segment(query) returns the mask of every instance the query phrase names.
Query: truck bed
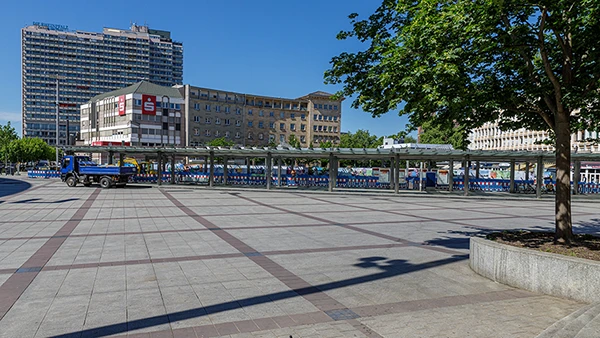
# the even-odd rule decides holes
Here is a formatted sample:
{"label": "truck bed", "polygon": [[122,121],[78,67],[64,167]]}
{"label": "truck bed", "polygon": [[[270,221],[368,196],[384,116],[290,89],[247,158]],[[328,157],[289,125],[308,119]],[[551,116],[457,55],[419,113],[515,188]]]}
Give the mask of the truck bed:
{"label": "truck bed", "polygon": [[122,166],[124,167],[114,166],[79,166],[79,175],[101,175],[114,176],[133,175],[137,173],[137,169],[134,167],[130,167]]}

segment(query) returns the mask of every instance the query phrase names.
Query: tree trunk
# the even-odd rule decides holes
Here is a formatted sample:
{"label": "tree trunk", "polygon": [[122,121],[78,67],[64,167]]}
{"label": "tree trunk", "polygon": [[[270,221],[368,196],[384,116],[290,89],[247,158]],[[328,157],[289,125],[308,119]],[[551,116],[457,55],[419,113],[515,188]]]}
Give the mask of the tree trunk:
{"label": "tree trunk", "polygon": [[571,197],[570,174],[571,151],[570,142],[570,126],[569,121],[570,115],[568,111],[559,111],[556,115],[555,136],[556,134],[556,167],[557,171],[556,176],[555,219],[555,242],[559,243],[570,244],[573,239],[571,211]]}

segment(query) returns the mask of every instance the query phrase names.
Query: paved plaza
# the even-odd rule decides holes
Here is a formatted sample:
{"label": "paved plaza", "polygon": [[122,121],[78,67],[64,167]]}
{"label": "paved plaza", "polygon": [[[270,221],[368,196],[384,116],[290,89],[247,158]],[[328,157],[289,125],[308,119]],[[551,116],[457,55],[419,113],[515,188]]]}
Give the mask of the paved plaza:
{"label": "paved plaza", "polygon": [[[553,202],[548,200],[470,199],[406,195],[372,195],[316,193],[296,190],[275,191],[208,189],[138,186],[104,190],[94,186],[69,188],[58,180],[0,179],[0,337],[76,337],[113,336],[146,337],[451,337],[533,337],[558,320],[585,305],[576,302],[515,289],[478,276],[468,266],[469,238],[497,229],[553,229]],[[577,232],[600,233],[600,219],[597,204],[574,200],[573,216]]]}

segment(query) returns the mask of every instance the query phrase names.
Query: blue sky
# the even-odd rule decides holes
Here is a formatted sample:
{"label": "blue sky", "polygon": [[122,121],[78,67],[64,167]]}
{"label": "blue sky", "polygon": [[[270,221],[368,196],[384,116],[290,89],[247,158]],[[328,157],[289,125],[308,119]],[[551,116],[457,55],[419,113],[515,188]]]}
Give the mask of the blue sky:
{"label": "blue sky", "polygon": [[[366,47],[355,41],[339,41],[334,38],[340,30],[351,28],[347,16],[354,11],[364,16],[370,15],[381,2],[377,0],[283,0],[159,1],[66,0],[38,1],[6,1],[3,5],[4,18],[0,23],[2,51],[0,55],[0,124],[10,120],[20,130],[21,110],[20,29],[35,21],[66,25],[73,30],[100,31],[104,27],[128,28],[131,22],[148,25],[152,28],[171,31],[173,39],[184,42],[184,83],[212,88],[265,95],[294,98],[318,90],[334,92],[341,88],[323,83],[323,75],[332,57],[344,51],[355,51]],[[365,129],[378,136],[397,133],[405,128],[406,118],[398,116],[397,112],[390,112],[382,117],[373,119],[370,114],[350,108],[351,98],[343,103],[342,131]]]}

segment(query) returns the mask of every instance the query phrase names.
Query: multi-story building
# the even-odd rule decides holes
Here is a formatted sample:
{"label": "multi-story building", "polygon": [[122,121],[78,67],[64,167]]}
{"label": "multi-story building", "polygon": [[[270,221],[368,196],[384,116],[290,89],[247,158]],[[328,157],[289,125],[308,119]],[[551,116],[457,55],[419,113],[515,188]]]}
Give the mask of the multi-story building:
{"label": "multi-story building", "polygon": [[186,132],[189,146],[196,146],[204,144],[215,138],[224,137],[240,145],[249,146],[265,146],[270,143],[279,144],[284,144],[289,142],[292,136],[299,141],[302,147],[307,147],[311,145],[318,146],[323,142],[330,141],[334,144],[339,144],[341,120],[341,100],[331,100],[332,94],[321,92],[315,92],[296,99],[290,99],[248,94],[190,86],[186,85],[180,88],[185,99],[185,113],[188,122]]}
{"label": "multi-story building", "polygon": [[56,88],[58,80],[59,124],[59,144],[65,144],[68,135],[79,132],[80,105],[85,103],[96,95],[127,86],[142,80],[147,80],[166,87],[183,83],[183,44],[172,40],[169,32],[151,29],[146,26],[133,25],[129,30],[106,28],[100,33],[69,30],[66,26],[41,23],[35,23],[22,29],[22,102],[23,136],[41,137],[49,144],[55,144],[56,134]]}
{"label": "multi-story building", "polygon": [[[486,123],[481,127],[472,130],[468,138],[470,142],[469,149],[478,150],[504,150],[527,151],[550,151],[554,150],[554,146],[538,143],[549,138],[548,133],[544,131],[532,131],[522,128],[517,130],[503,131],[498,127],[498,123]],[[571,145],[573,151],[600,152],[600,145],[585,141],[588,139],[597,139],[600,134],[596,131],[586,131],[577,131],[571,135]]]}
{"label": "multi-story building", "polygon": [[186,146],[186,120],[183,114],[184,99],[177,88],[160,86],[146,81],[141,81],[133,85],[93,97],[90,101],[80,106],[81,112],[81,137],[85,145],[103,145],[120,144],[140,146],[158,146],[163,145]]}

